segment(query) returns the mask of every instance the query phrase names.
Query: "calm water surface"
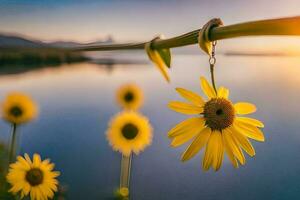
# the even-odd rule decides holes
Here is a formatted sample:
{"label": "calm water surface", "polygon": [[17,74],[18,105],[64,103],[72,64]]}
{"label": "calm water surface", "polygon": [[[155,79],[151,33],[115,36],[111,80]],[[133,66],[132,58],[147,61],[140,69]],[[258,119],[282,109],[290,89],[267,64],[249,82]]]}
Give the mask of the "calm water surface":
{"label": "calm water surface", "polygon": [[[171,75],[172,83],[167,84],[156,69],[150,65],[117,65],[105,67],[87,63],[29,72],[21,75],[4,75],[0,77],[0,98],[3,99],[6,93],[13,90],[23,91],[31,94],[40,106],[40,116],[36,121],[22,127],[21,153],[40,153],[43,158],[50,157],[56,164],[56,169],[62,172],[60,182],[69,185],[69,199],[75,200],[96,199],[103,199],[108,198],[119,183],[120,163],[120,155],[112,151],[105,138],[105,132],[109,119],[120,110],[115,103],[115,90],[121,85],[128,82],[135,82],[144,90],[146,101],[141,112],[149,117],[155,131],[153,143],[146,151],[133,159],[131,186],[132,200],[184,199],[191,200],[205,199],[246,200],[266,199],[279,200],[300,198],[300,129],[300,92],[300,58],[286,57],[230,57],[218,56],[218,63],[216,67],[217,84],[229,87],[232,101],[248,101],[256,104],[259,110],[252,116],[261,120],[266,124],[264,130],[266,138],[266,143],[253,142],[257,155],[253,158],[247,157],[247,164],[237,170],[233,168],[226,158],[219,172],[203,172],[201,168],[201,155],[197,156],[189,162],[183,164],[179,161],[181,153],[185,147],[173,149],[168,146],[170,142],[166,136],[168,129],[186,117],[173,112],[167,109],[166,105],[169,100],[181,100],[173,88],[178,87],[185,87],[200,92],[199,83],[199,75],[209,77],[207,58],[202,56],[192,56],[176,55],[174,59]],[[1,140],[7,141],[9,137],[9,125],[0,122]]]}

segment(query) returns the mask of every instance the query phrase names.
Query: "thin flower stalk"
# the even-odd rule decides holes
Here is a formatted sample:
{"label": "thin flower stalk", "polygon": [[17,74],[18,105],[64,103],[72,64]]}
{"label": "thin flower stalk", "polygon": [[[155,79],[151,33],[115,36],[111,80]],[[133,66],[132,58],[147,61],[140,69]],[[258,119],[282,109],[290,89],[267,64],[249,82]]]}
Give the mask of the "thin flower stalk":
{"label": "thin flower stalk", "polygon": [[19,136],[19,135],[17,131],[17,124],[13,123],[11,127],[12,127],[11,130],[12,128],[11,135],[11,141],[9,151],[9,164],[10,164],[15,161],[17,153],[18,153]]}
{"label": "thin flower stalk", "polygon": [[132,158],[132,154],[131,154],[128,156],[122,155],[121,165],[120,182],[120,188],[128,188],[129,190],[130,182],[131,166]]}

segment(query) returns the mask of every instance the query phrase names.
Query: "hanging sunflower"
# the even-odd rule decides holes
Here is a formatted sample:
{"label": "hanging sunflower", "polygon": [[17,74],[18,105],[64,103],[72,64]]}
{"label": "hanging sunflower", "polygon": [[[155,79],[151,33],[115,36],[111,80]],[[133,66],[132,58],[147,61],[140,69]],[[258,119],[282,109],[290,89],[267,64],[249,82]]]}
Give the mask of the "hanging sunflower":
{"label": "hanging sunflower", "polygon": [[196,115],[195,117],[185,120],[174,127],[168,132],[168,136],[172,139],[171,147],[176,147],[181,145],[193,139],[193,140],[181,157],[182,161],[186,161],[194,157],[205,145],[206,147],[202,165],[204,170],[208,170],[212,166],[216,172],[222,165],[224,150],[235,168],[238,168],[238,162],[243,165],[245,164],[245,159],[242,149],[251,156],[255,156],[255,151],[248,138],[249,138],[259,141],[264,141],[264,136],[261,130],[259,129],[264,127],[263,123],[255,119],[242,116],[256,112],[256,108],[255,105],[245,102],[241,102],[234,104],[228,99],[229,94],[229,90],[221,86],[217,91],[217,94],[205,78],[201,77],[201,86],[203,91],[209,99],[205,102],[200,96],[193,92],[182,88],[177,88],[177,92],[190,102],[188,103],[174,101],[169,103],[169,108],[180,113],[190,115]]}
{"label": "hanging sunflower", "polygon": [[6,99],[2,103],[2,115],[5,120],[11,123],[15,124],[19,124],[28,122],[34,119],[37,115],[37,107],[33,100],[28,96],[22,93],[16,92],[7,95]]}
{"label": "hanging sunflower", "polygon": [[142,106],[143,102],[143,95],[142,91],[137,85],[133,84],[127,84],[120,87],[117,92],[117,101],[120,106],[125,109],[133,110],[137,110],[138,109]]}
{"label": "hanging sunflower", "polygon": [[12,187],[9,191],[15,194],[20,194],[22,199],[25,196],[30,195],[31,200],[37,200],[41,199],[46,200],[49,198],[53,198],[54,194],[57,190],[58,181],[56,179],[60,173],[55,171],[52,171],[54,167],[54,163],[50,163],[49,159],[42,161],[38,154],[34,154],[32,162],[29,156],[25,153],[24,157],[18,156],[16,162],[10,165],[10,168],[8,173],[7,178],[8,183],[10,183]]}
{"label": "hanging sunflower", "polygon": [[107,138],[109,142],[113,149],[122,153],[123,155],[128,156],[133,152],[137,154],[142,151],[151,144],[152,140],[152,128],[147,118],[139,113],[132,111],[125,111],[116,115],[111,121],[108,128],[107,133]]}

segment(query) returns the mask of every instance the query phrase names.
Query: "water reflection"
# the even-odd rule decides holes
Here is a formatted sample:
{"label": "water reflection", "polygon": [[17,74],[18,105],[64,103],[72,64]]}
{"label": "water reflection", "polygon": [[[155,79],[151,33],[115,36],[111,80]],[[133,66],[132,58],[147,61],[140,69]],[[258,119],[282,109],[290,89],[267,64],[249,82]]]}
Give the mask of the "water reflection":
{"label": "water reflection", "polygon": [[[69,185],[69,199],[102,199],[109,197],[114,188],[118,186],[119,174],[120,155],[112,151],[107,143],[104,135],[107,123],[110,117],[118,111],[118,107],[114,103],[114,92],[122,83],[135,81],[144,91],[146,103],[141,112],[149,117],[155,130],[154,135],[153,145],[133,160],[132,183],[132,199],[144,200],[163,199],[252,199],[297,199],[300,195],[300,187],[298,183],[300,176],[300,157],[298,153],[300,151],[299,118],[300,108],[297,104],[300,100],[299,87],[300,79],[297,75],[300,71],[300,59],[295,57],[228,57],[218,56],[218,62],[216,68],[217,84],[228,86],[231,90],[230,98],[234,101],[244,100],[256,103],[258,110],[254,117],[260,119],[267,125],[264,130],[266,138],[266,143],[253,142],[257,154],[255,158],[247,158],[247,164],[236,171],[226,159],[223,168],[217,173],[212,172],[204,173],[201,168],[201,160],[199,156],[184,164],[179,161],[180,155],[185,147],[174,149],[169,148],[169,141],[166,136],[167,130],[179,121],[183,120],[184,116],[169,111],[166,107],[167,101],[181,98],[175,92],[174,88],[179,86],[200,92],[199,75],[209,76],[207,58],[199,56],[186,56],[175,55],[173,62],[173,67],[171,71],[171,84],[167,84],[155,68],[147,64],[133,65],[113,65],[113,70],[108,72],[104,67],[90,63],[84,63],[34,71],[19,75],[0,76],[0,96],[2,100],[7,92],[13,90],[19,90],[30,93],[40,105],[40,117],[37,121],[22,128],[22,152],[34,153],[38,152],[44,157],[50,157],[62,174],[60,178],[61,182]],[[9,133],[9,126],[1,121],[1,138],[7,141]]]}

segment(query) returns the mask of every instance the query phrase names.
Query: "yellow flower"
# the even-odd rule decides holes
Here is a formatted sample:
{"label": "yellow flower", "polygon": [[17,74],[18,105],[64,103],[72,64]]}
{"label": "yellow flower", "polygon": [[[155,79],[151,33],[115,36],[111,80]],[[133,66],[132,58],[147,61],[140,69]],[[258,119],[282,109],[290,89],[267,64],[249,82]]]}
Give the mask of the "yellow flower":
{"label": "yellow flower", "polygon": [[119,188],[115,191],[114,196],[115,194],[115,198],[113,199],[120,200],[129,200],[129,189],[126,187],[120,187],[122,188]]}
{"label": "yellow flower", "polygon": [[107,138],[110,144],[114,150],[122,153],[123,155],[128,156],[133,152],[137,154],[142,151],[151,144],[152,140],[152,128],[147,118],[140,114],[133,111],[125,111],[116,115],[111,121],[108,128],[107,133]]}
{"label": "yellow flower", "polygon": [[16,162],[10,165],[9,172],[7,176],[7,180],[12,186],[9,191],[15,194],[20,193],[21,198],[30,194],[31,200],[46,200],[49,198],[53,198],[54,194],[57,190],[58,181],[56,179],[60,173],[55,171],[52,171],[54,167],[54,163],[50,163],[49,159],[42,161],[38,154],[34,154],[32,162],[29,156],[25,153],[24,157],[18,156]]}
{"label": "yellow flower", "polygon": [[121,107],[125,109],[136,110],[140,108],[143,103],[143,95],[142,91],[139,87],[134,84],[126,84],[119,88],[117,92],[117,101]]}
{"label": "yellow flower", "polygon": [[188,103],[174,101],[169,103],[169,108],[177,112],[190,115],[197,115],[178,124],[168,132],[168,136],[173,139],[171,145],[173,147],[179,146],[193,139],[193,140],[181,157],[182,161],[186,161],[194,157],[205,145],[206,147],[202,164],[204,170],[208,170],[212,166],[216,172],[221,167],[224,153],[225,152],[235,168],[238,168],[238,162],[243,165],[245,164],[245,158],[242,149],[251,156],[255,156],[255,151],[248,138],[249,138],[259,141],[264,141],[264,136],[260,129],[264,127],[263,123],[255,119],[242,116],[244,115],[254,113],[256,109],[255,105],[249,103],[243,102],[232,104],[228,98],[229,94],[229,90],[223,87],[218,88],[217,94],[205,78],[201,77],[201,86],[203,91],[209,99],[205,102],[200,96],[191,91],[181,88],[176,89],[180,95],[189,101]]}
{"label": "yellow flower", "polygon": [[120,196],[124,197],[128,197],[129,195],[129,189],[127,187],[123,187],[119,189],[119,192]]}
{"label": "yellow flower", "polygon": [[14,92],[7,95],[6,99],[2,103],[2,115],[5,120],[11,123],[18,124],[29,122],[37,116],[37,109],[36,105],[30,97],[24,94],[18,92]]}

